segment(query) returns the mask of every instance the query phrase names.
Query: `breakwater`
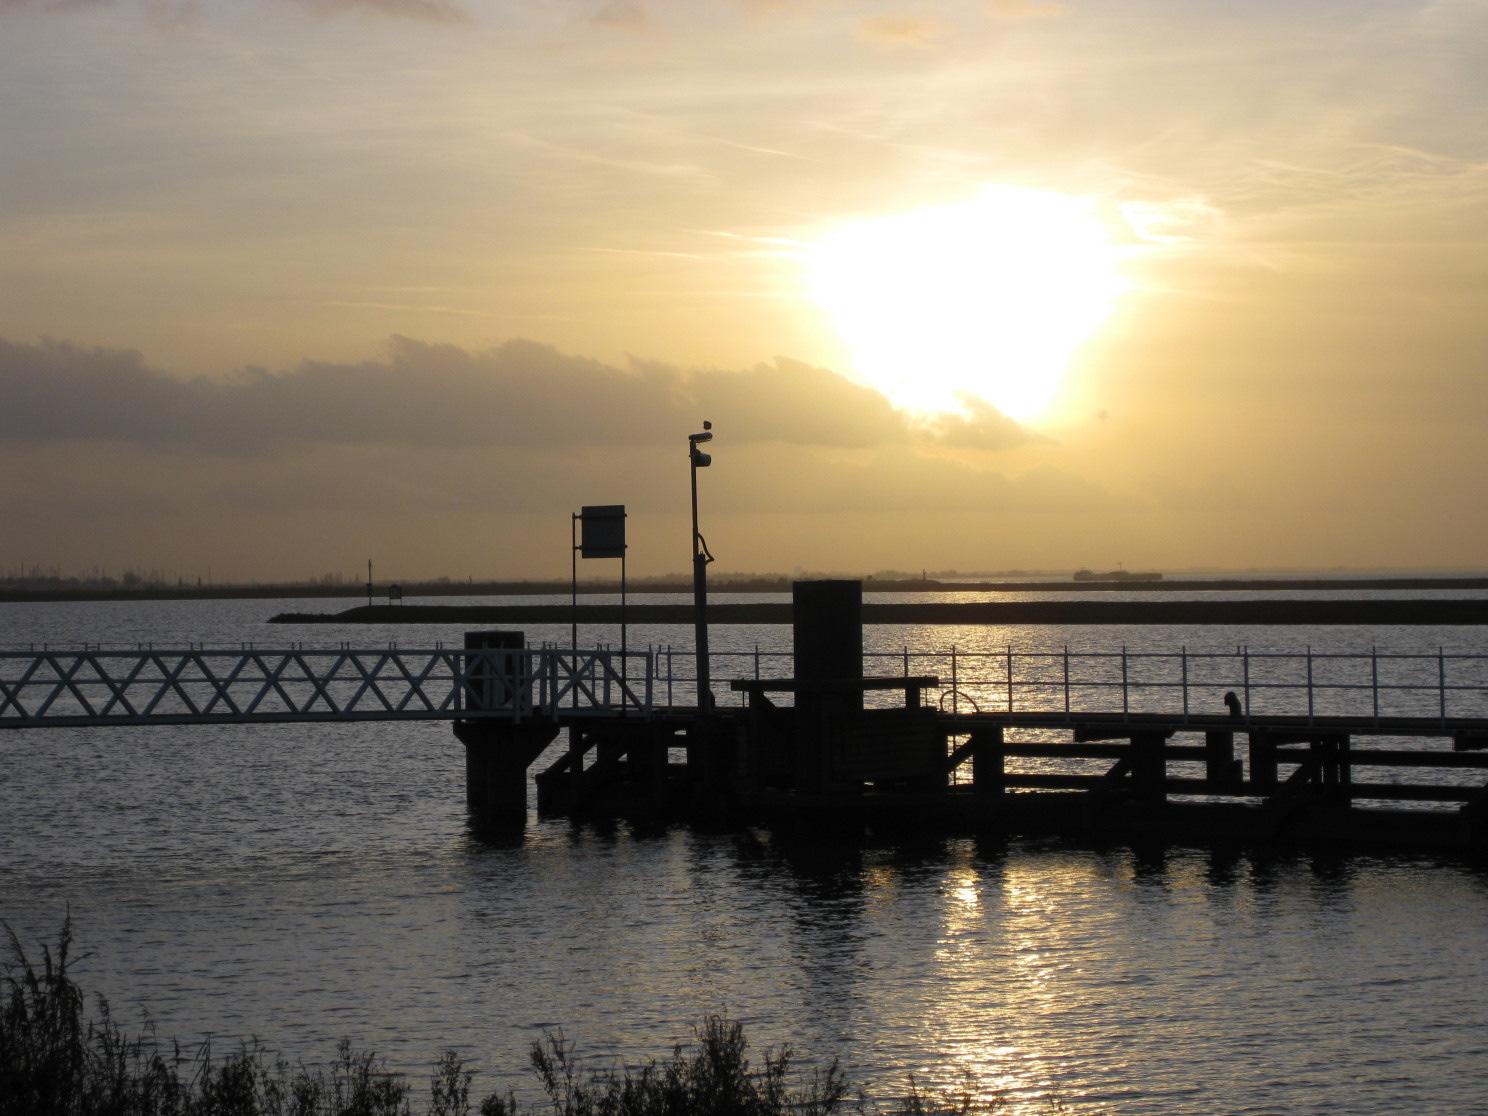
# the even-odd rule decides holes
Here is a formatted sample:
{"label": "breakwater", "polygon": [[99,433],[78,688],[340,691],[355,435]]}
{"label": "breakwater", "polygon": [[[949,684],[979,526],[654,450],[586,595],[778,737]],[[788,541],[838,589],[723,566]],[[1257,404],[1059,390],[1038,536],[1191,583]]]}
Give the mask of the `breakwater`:
{"label": "breakwater", "polygon": [[[897,579],[868,579],[866,585],[874,593],[901,593],[1070,592],[1098,594],[1114,591],[1165,594],[1189,592],[1315,592],[1328,595],[1368,592],[1464,592],[1488,590],[1488,577],[1460,576],[1175,578],[1158,581],[1014,580],[992,578],[979,580]],[[77,580],[0,578],[0,602],[221,600],[240,599],[353,599],[365,596],[365,585],[355,580],[338,583],[271,583],[196,585],[93,583]],[[568,580],[456,581],[445,578],[430,581],[404,580],[400,585],[405,597],[568,595],[570,584]],[[710,579],[712,592],[760,594],[789,593],[792,579],[784,576],[721,575]],[[633,579],[628,592],[638,595],[690,592],[690,578],[672,577]],[[601,578],[585,582],[585,592],[620,592],[620,581]],[[388,582],[377,582],[377,592],[385,593]]]}
{"label": "breakwater", "polygon": [[[1488,600],[1465,599],[1305,600],[1256,599],[1252,600],[1115,600],[863,603],[862,618],[866,624],[935,625],[1162,625],[1185,624],[1224,625],[1488,625]],[[684,624],[693,622],[692,604],[630,604],[623,609],[617,604],[551,604],[511,605],[437,605],[401,604],[361,606],[333,613],[282,613],[271,617],[269,623],[376,624],[449,624],[503,626],[538,623],[620,624]],[[793,607],[787,602],[710,603],[709,621],[716,624],[791,624]]]}

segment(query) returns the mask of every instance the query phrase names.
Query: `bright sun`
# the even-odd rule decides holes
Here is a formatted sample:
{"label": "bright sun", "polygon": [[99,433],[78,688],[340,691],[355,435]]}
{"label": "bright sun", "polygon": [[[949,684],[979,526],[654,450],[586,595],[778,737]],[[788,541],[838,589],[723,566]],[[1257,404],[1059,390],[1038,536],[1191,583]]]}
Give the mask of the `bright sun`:
{"label": "bright sun", "polygon": [[957,392],[971,392],[1017,420],[1036,416],[1050,404],[1074,349],[1096,329],[1125,283],[1115,270],[1116,252],[1088,200],[1010,186],[993,186],[969,202],[851,223],[810,246],[804,254],[811,295],[831,316],[854,361],[858,375],[902,406],[923,412],[957,409]]}

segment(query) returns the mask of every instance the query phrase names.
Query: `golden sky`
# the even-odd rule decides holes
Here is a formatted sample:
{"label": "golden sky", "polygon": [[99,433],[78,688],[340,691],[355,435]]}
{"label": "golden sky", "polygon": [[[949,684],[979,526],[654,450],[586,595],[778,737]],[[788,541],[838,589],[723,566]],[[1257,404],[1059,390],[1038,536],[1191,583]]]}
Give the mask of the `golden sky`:
{"label": "golden sky", "polygon": [[704,529],[722,570],[1289,567],[1481,568],[1488,564],[1488,5],[1478,2],[1191,3],[1140,1],[490,0],[0,0],[0,572],[39,563],[73,573],[98,565],[264,579],[358,572],[370,555],[390,577],[564,575],[571,513],[584,503],[627,504],[633,574],[682,571],[688,563],[686,435],[711,419],[715,465],[701,477]]}

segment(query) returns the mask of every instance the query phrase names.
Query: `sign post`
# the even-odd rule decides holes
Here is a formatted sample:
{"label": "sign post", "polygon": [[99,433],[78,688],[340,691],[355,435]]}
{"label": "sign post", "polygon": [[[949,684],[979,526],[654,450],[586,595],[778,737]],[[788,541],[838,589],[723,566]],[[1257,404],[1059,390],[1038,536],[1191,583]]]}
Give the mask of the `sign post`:
{"label": "sign post", "polygon": [[[619,558],[621,563],[621,650],[622,684],[621,705],[623,713],[626,703],[627,660],[626,589],[626,554],[625,527],[626,513],[624,505],[593,505],[581,507],[581,512],[573,515],[571,535],[575,536],[572,583],[572,612],[571,633],[577,670],[577,558]],[[574,694],[577,701],[577,686]]]}
{"label": "sign post", "polygon": [[699,449],[699,444],[712,440],[711,422],[703,421],[703,431],[689,436],[693,557],[694,603],[697,699],[699,711],[705,714],[713,712],[715,703],[711,688],[707,614],[706,568],[714,559],[699,529],[697,503],[697,470],[711,465],[711,455]]}

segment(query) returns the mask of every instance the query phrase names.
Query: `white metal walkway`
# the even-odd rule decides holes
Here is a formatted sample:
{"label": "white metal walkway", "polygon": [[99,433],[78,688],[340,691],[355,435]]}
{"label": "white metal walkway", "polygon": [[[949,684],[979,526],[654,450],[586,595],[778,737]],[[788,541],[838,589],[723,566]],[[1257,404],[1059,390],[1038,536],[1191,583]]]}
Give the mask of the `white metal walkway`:
{"label": "white metal walkway", "polygon": [[0,728],[385,720],[563,719],[613,715],[622,711],[651,714],[652,655],[648,652],[536,650],[264,649],[192,649],[0,651]]}

